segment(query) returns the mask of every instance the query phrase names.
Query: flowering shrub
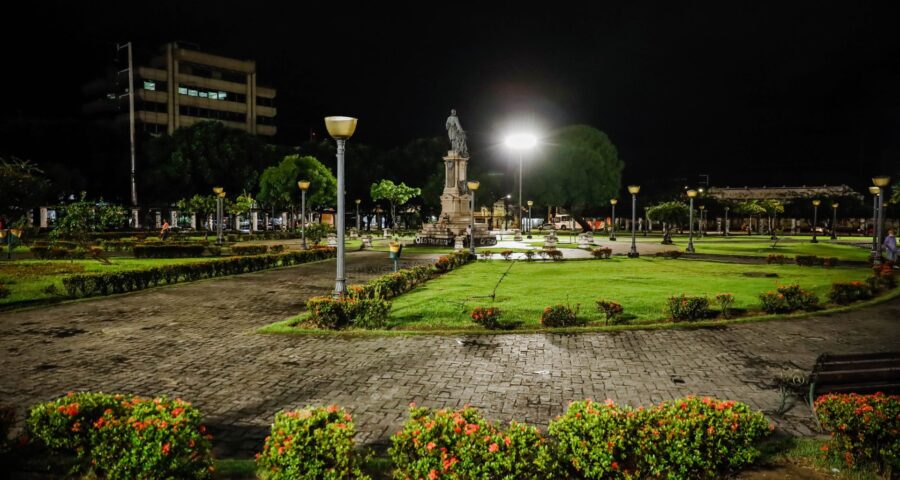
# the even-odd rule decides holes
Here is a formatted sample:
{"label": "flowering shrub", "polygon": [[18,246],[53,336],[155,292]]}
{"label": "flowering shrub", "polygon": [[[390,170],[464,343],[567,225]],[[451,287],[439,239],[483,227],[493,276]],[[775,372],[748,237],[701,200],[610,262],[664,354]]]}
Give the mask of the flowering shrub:
{"label": "flowering shrub", "polygon": [[268,245],[235,245],[231,247],[231,253],[235,255],[243,256],[248,255],[255,255],[264,254],[268,253],[269,249]]}
{"label": "flowering shrub", "polygon": [[537,429],[513,422],[505,430],[488,422],[473,408],[467,407],[457,411],[435,410],[417,407],[413,404],[410,409],[410,417],[401,430],[394,435],[389,452],[394,464],[396,478],[434,479],[441,478],[472,479],[504,478],[513,479],[529,479],[548,478],[553,471],[553,461],[545,441]]}
{"label": "flowering shrub", "polygon": [[703,319],[708,315],[709,309],[709,301],[708,297],[690,296],[682,295],[678,297],[669,297],[666,302],[666,312],[671,319],[676,322],[685,321],[693,321]]}
{"label": "flowering shrub", "polygon": [[163,397],[152,399],[134,399],[122,403],[128,409],[125,415],[118,415],[110,409],[94,422],[91,431],[91,462],[96,470],[111,479],[120,478],[163,478],[208,479],[212,471],[211,438],[201,420],[200,412],[188,403],[178,399],[171,400]]}
{"label": "flowering shrub", "polygon": [[787,286],[779,286],[774,293],[772,291],[760,294],[761,306],[764,311],[768,313],[787,313],[799,310],[812,310],[818,307],[818,297],[813,293],[799,287],[799,285],[791,285]]}
{"label": "flowering shrub", "polygon": [[662,257],[668,259],[678,259],[682,255],[682,251],[672,250],[667,251],[658,252],[654,255],[657,257]]}
{"label": "flowering shrub", "polygon": [[900,396],[878,393],[871,395],[861,395],[860,394],[830,394],[819,397],[814,403],[815,411],[823,428],[832,432],[830,443],[822,448],[826,454],[842,461],[851,467],[861,462],[873,461],[881,465],[884,470],[900,471]]}
{"label": "flowering shrub", "polygon": [[822,265],[822,259],[817,256],[813,255],[798,255],[795,257],[795,261],[798,266],[811,266]]}
{"label": "flowering shrub", "polygon": [[377,296],[371,298],[359,297],[352,295],[341,295],[336,298],[328,296],[310,298],[307,302],[308,320],[315,328],[330,329],[342,329],[352,325],[361,328],[384,328],[392,303]]}
{"label": "flowering shrub", "polygon": [[560,250],[556,249],[547,249],[542,252],[547,256],[553,261],[561,261],[564,259],[563,254]]}
{"label": "flowering shrub", "polygon": [[488,329],[496,329],[500,327],[501,309],[494,307],[488,307],[488,308],[479,306],[475,308],[471,314],[471,318],[478,324]]}
{"label": "flowering shrub", "polygon": [[439,257],[433,266],[434,270],[438,273],[445,273],[457,267],[467,264],[471,259],[468,251],[460,251]]}
{"label": "flowering shrub", "polygon": [[839,264],[839,259],[835,257],[829,257],[825,258],[820,258],[822,266],[828,268],[835,267]]}
{"label": "flowering shrub", "polygon": [[592,250],[591,251],[592,256],[597,259],[609,259],[612,253],[612,248],[605,247],[601,248],[597,248]]}
{"label": "flowering shrub", "polygon": [[556,454],[561,471],[566,473],[568,478],[601,479],[629,478],[638,468],[637,458],[632,455],[634,433],[641,419],[636,415],[643,412],[629,408],[616,406],[610,399],[603,403],[596,403],[591,400],[570,403],[565,414],[551,421],[548,432],[556,438]]}
{"label": "flowering shrub", "polygon": [[546,307],[542,313],[540,320],[541,324],[546,327],[563,327],[583,325],[585,322],[577,317],[577,307],[574,309],[567,305],[557,304],[557,305]]}
{"label": "flowering shrub", "polygon": [[621,320],[621,316],[625,309],[619,303],[602,299],[596,301],[597,310],[605,315],[606,323],[608,326],[611,321],[614,326],[625,322]]}
{"label": "flowering shrub", "polygon": [[526,250],[524,253],[525,256],[527,261],[532,261],[535,255],[535,251],[531,250]]}
{"label": "flowering shrub", "polygon": [[78,460],[75,469],[93,468],[95,472],[108,478],[208,478],[211,471],[210,437],[200,422],[200,413],[185,401],[164,398],[144,399],[132,396],[86,393],[72,393],[55,401],[36,405],[31,409],[28,420],[28,428],[31,435],[50,449],[76,455]]}
{"label": "flowering shrub", "polygon": [[256,454],[256,463],[267,480],[317,479],[369,479],[360,469],[361,458],[354,450],[354,436],[355,430],[351,414],[333,405],[326,408],[320,407],[309,407],[304,409],[277,413],[269,435],[266,439],[262,453]]}
{"label": "flowering shrub", "polygon": [[754,412],[744,403],[689,396],[681,399],[663,403],[644,412],[636,433],[634,453],[638,460],[642,474],[651,477],[678,478],[721,478],[755,461],[761,455],[755,445],[774,429],[760,412]]}
{"label": "flowering shrub", "polygon": [[896,287],[897,283],[892,265],[889,261],[878,265],[873,266],[873,275],[868,280],[868,282],[873,291],[872,292],[892,289]]}
{"label": "flowering shrub", "polygon": [[787,260],[785,256],[781,254],[769,254],[766,259],[766,264],[785,264]]}
{"label": "flowering shrub", "polygon": [[855,281],[849,282],[834,282],[828,295],[830,301],[834,303],[845,305],[853,302],[872,298],[873,295],[872,288],[866,283]]}
{"label": "flowering shrub", "polygon": [[550,423],[550,433],[557,439],[557,455],[560,467],[571,477],[591,479],[624,478],[719,478],[754,461],[760,454],[754,445],[772,430],[761,413],[752,412],[746,404],[730,401],[720,401],[708,398],[686,397],[648,409],[617,406],[611,399],[602,404],[589,400],[571,403],[566,413]]}
{"label": "flowering shrub", "polygon": [[509,261],[511,258],[514,252],[511,250],[504,250],[500,252],[501,257],[505,260]]}
{"label": "flowering shrub", "polygon": [[734,295],[729,293],[718,293],[715,298],[719,306],[722,313],[723,317],[727,319],[730,318],[730,309],[734,302]]}

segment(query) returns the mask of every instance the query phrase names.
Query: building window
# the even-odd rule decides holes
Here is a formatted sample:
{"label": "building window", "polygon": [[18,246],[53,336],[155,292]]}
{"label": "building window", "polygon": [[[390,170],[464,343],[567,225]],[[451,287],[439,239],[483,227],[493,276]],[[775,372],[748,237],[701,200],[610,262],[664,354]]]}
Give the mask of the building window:
{"label": "building window", "polygon": [[146,90],[156,91],[156,84],[154,81],[150,80],[144,80],[143,83],[143,88]]}
{"label": "building window", "polygon": [[178,93],[183,95],[187,95],[188,93],[188,89],[185,87],[179,87],[178,89]]}

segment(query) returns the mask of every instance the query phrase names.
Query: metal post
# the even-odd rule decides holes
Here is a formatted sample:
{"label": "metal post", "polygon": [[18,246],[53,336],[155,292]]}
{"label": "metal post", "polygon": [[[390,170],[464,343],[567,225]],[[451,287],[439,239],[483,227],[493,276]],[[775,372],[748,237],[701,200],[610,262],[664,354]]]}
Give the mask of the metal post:
{"label": "metal post", "polygon": [[837,211],[837,207],[833,205],[833,216],[831,238],[833,240],[837,240],[838,238],[836,234],[837,219],[836,215]]}
{"label": "metal post", "polygon": [[131,160],[130,173],[131,201],[132,207],[137,207],[136,172],[135,129],[134,85],[132,43],[128,42],[124,45],[117,45],[117,51],[127,47],[128,69],[129,122],[130,134],[130,154]]}
{"label": "metal post", "polygon": [[345,183],[344,176],[344,167],[345,145],[346,140],[342,138],[337,138],[337,214],[335,222],[335,226],[337,231],[337,252],[336,281],[333,296],[339,296],[346,293],[346,289],[344,251],[344,225],[345,221],[344,217],[345,213],[344,196]]}
{"label": "metal post", "polygon": [[636,247],[636,232],[635,228],[636,224],[636,194],[632,194],[632,212],[631,233],[632,238],[631,249],[627,256],[630,258],[635,258],[639,257]]}
{"label": "metal post", "polygon": [[223,230],[222,226],[223,218],[223,199],[217,195],[217,210],[216,214],[217,222],[217,244],[223,244]]}
{"label": "metal post", "polygon": [[474,217],[475,199],[475,190],[469,189],[471,194],[470,203],[471,207],[470,208],[470,255],[474,256],[476,255],[476,251],[474,239],[475,221]]}
{"label": "metal post", "polygon": [[686,249],[686,252],[693,253],[695,252],[693,241],[693,197],[690,198],[689,215],[689,243]]}
{"label": "metal post", "polygon": [[877,231],[878,215],[878,202],[879,194],[875,194],[873,197],[873,228],[872,247],[871,256],[875,265],[880,264],[878,244],[878,235]]}
{"label": "metal post", "polygon": [[532,224],[531,226],[532,220],[532,207],[533,206],[529,205],[528,210],[529,215],[528,216],[528,238],[531,239],[532,237],[531,230],[532,232]]}
{"label": "metal post", "polygon": [[817,221],[817,211],[818,205],[814,205],[814,219],[812,227],[812,238],[811,243],[818,243],[818,241],[816,237],[817,231],[816,233]]}
{"label": "metal post", "polygon": [[360,222],[359,207],[359,203],[357,203],[356,206],[356,227],[357,233],[359,236],[360,232]]}
{"label": "metal post", "polygon": [[13,247],[12,246],[12,233],[10,228],[7,228],[7,233],[6,238],[8,247],[7,256],[7,260],[11,260],[11,255]]}
{"label": "metal post", "polygon": [[874,264],[879,265],[883,262],[881,261],[882,241],[883,219],[884,215],[883,206],[884,189],[879,187],[877,215],[876,222],[877,220],[875,247],[875,259]]}
{"label": "metal post", "polygon": [[518,201],[518,209],[517,211],[518,227],[520,234],[522,230],[522,221],[521,217],[522,207],[522,196],[523,162],[523,156],[521,152],[519,155],[519,178]]}
{"label": "metal post", "polygon": [[615,231],[616,223],[615,212],[615,208],[616,204],[612,204],[612,219],[610,229],[609,241],[616,241]]}
{"label": "metal post", "polygon": [[301,190],[301,237],[302,239],[301,244],[301,248],[305,250],[308,248],[305,236],[305,219],[306,221],[305,212],[305,198],[306,190]]}
{"label": "metal post", "polygon": [[729,207],[725,207],[725,219],[724,232],[724,236],[729,236],[730,234],[729,230],[730,230],[729,220],[728,217]]}

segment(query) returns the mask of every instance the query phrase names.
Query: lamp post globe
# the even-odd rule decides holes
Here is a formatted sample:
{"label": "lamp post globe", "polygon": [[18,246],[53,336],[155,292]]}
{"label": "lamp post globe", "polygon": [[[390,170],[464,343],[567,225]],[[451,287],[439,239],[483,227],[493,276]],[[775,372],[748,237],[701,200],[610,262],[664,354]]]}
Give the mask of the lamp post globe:
{"label": "lamp post globe", "polygon": [[611,219],[609,237],[609,241],[616,241],[615,230],[616,225],[615,208],[619,200],[614,198],[615,199],[610,199],[611,210]]}
{"label": "lamp post globe", "polygon": [[212,191],[213,191],[216,197],[216,229],[217,235],[216,244],[222,244],[224,240],[223,237],[223,230],[224,200],[225,192],[223,187],[213,187]]}
{"label": "lamp post globe", "polygon": [[686,193],[689,198],[689,241],[688,245],[685,250],[686,252],[690,253],[694,253],[695,249],[693,243],[693,205],[694,199],[697,195],[697,191],[692,189],[688,189]]}
{"label": "lamp post globe", "polygon": [[526,201],[528,208],[528,218],[527,229],[528,233],[527,238],[530,239],[532,238],[531,229],[532,231],[532,207],[534,202],[531,200]]}
{"label": "lamp post globe", "polygon": [[817,236],[817,211],[818,207],[821,203],[821,200],[817,199],[812,200],[812,204],[814,208],[814,217],[812,227],[812,236],[811,243],[818,243]]}
{"label": "lamp post globe", "polygon": [[335,220],[335,226],[337,233],[337,247],[335,288],[333,292],[333,296],[340,296],[346,293],[344,246],[345,202],[345,174],[344,170],[345,146],[346,142],[355,132],[358,120],[352,117],[344,116],[329,116],[324,119],[328,133],[337,143],[337,187],[336,191],[337,199],[337,214]]}
{"label": "lamp post globe", "polygon": [[467,182],[467,186],[471,193],[470,198],[470,210],[471,218],[469,230],[470,230],[469,235],[470,256],[476,256],[475,235],[475,218],[474,214],[475,208],[475,194],[480,186],[480,182],[472,180]]}
{"label": "lamp post globe", "polygon": [[626,255],[630,258],[638,258],[639,254],[636,248],[636,197],[640,190],[640,185],[629,185],[627,188],[632,197],[632,211],[631,234],[631,247],[629,253]]}

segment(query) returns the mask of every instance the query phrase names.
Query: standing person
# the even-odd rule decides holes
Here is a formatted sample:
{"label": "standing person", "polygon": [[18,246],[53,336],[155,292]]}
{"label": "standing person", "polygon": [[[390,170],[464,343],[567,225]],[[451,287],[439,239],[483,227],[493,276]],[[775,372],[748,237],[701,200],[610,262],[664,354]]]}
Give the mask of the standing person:
{"label": "standing person", "polygon": [[168,236],[170,227],[168,222],[166,219],[163,223],[160,233],[160,237],[162,241],[166,240]]}
{"label": "standing person", "polygon": [[894,229],[888,229],[887,234],[885,238],[883,243],[883,247],[885,251],[886,260],[894,264],[894,268],[898,268],[897,267],[896,263],[898,259],[897,242]]}

